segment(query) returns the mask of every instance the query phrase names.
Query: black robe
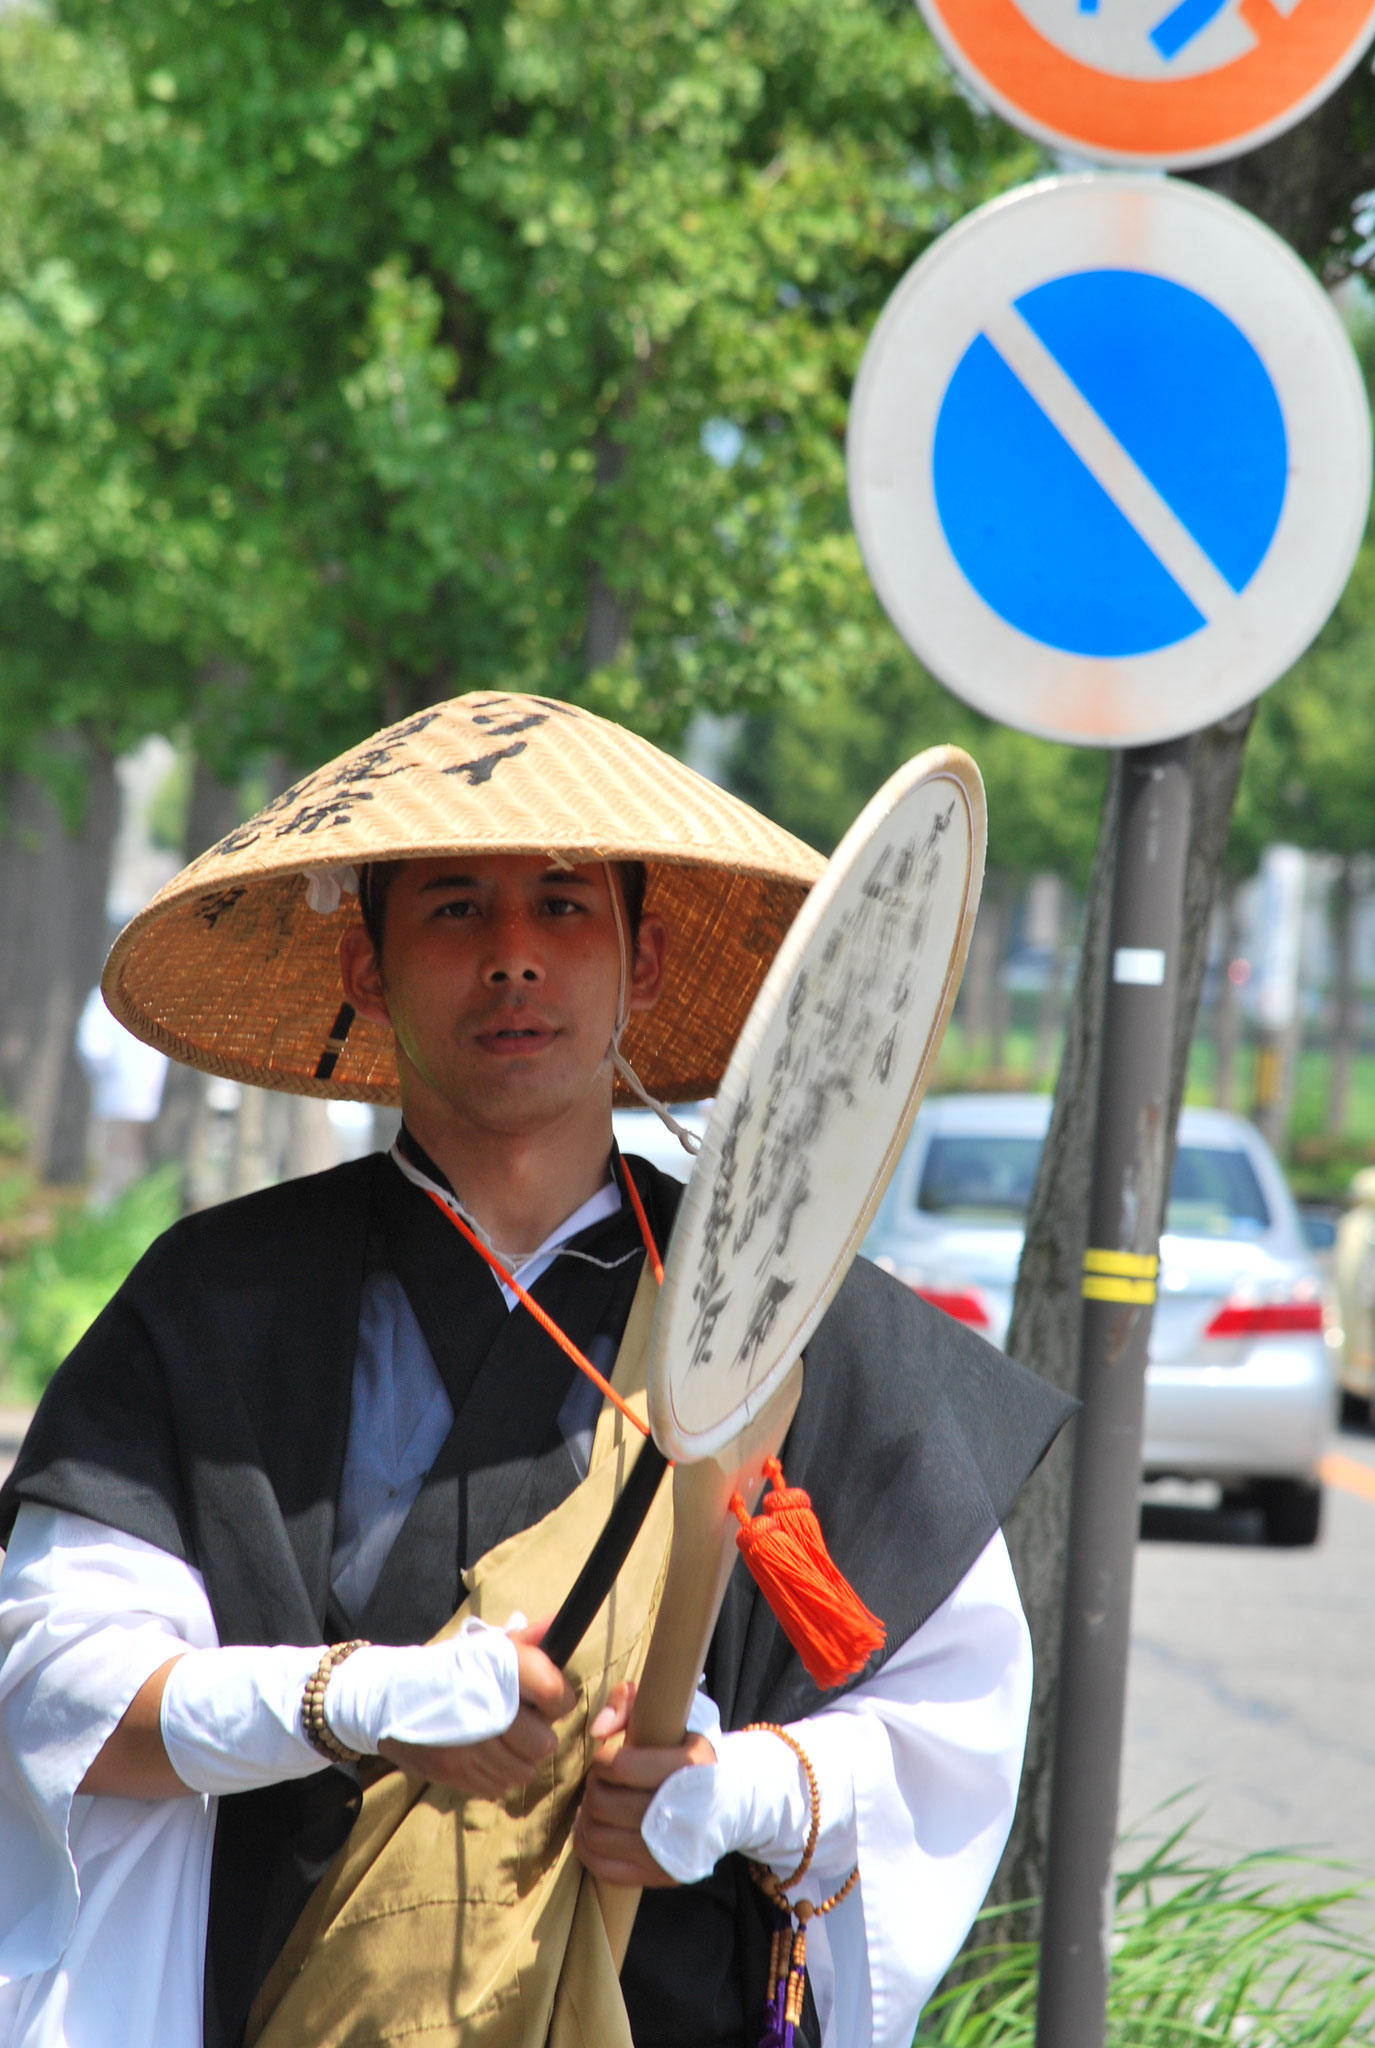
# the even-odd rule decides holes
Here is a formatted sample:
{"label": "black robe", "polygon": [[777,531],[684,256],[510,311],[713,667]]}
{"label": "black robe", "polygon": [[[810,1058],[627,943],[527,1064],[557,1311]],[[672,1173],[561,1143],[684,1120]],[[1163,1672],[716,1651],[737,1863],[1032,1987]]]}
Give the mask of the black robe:
{"label": "black robe", "polygon": [[[221,1643],[314,1644],[360,1630],[376,1641],[424,1641],[449,1619],[462,1597],[461,1568],[549,1511],[578,1481],[557,1419],[576,1370],[529,1315],[508,1313],[486,1267],[437,1209],[386,1157],[372,1157],[185,1218],[154,1245],[52,1380],[0,1497],[0,1541],[25,1500],[74,1511],[157,1545],[201,1571]],[[862,1259],[855,1264],[807,1349],[802,1400],[781,1456],[790,1483],[808,1488],[837,1562],[888,1630],[871,1672],[945,1600],[991,1538],[1073,1404]],[[330,1597],[330,1569],[364,1273],[383,1263],[401,1280],[452,1400],[455,1418],[360,1618],[340,1615]],[[220,1799],[213,1854],[205,1980],[205,2048],[237,2048],[252,1999],[305,1901],[343,1842],[361,1801],[356,1772],[333,1768],[313,1778]],[[741,2048],[756,2038],[767,1952],[766,1913],[737,1856],[700,1886],[646,1894],[622,1979],[639,2048]],[[799,1718],[823,1704],[741,1563],[733,1574],[709,1655],[708,1684],[726,1727]],[[609,1364],[639,1280],[638,1231],[628,1207],[571,1241],[606,1264],[557,1258],[532,1292],[572,1339]],[[634,1170],[658,1242],[667,1240],[682,1188],[639,1160]]]}

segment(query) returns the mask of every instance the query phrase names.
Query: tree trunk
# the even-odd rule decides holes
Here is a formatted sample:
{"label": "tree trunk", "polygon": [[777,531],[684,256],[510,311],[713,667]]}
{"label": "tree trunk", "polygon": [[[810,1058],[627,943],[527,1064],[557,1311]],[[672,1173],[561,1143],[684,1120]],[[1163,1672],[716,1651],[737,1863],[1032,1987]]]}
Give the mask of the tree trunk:
{"label": "tree trunk", "polygon": [[[1081,1257],[1086,1242],[1108,923],[1121,783],[1120,757],[1113,758],[1089,888],[1081,951],[1050,1123],[1031,1204],[1007,1341],[1008,1353],[1069,1392],[1078,1386]],[[1034,1643],[1035,1681],[1020,1802],[989,1902],[1002,1904],[1039,1899],[1044,1875],[1049,1809],[1049,1784],[1073,1434],[1072,1425],[1061,1436],[1027,1486],[1006,1525],[1006,1534]],[[1015,1938],[1032,1931],[1020,1915],[993,1923],[1002,1938]]]}
{"label": "tree trunk", "polygon": [[5,887],[0,894],[0,1092],[29,1130],[34,1164],[41,1177],[58,1184],[75,1184],[85,1179],[91,1092],[75,1052],[76,1028],[87,996],[98,980],[108,937],[105,905],[118,810],[114,755],[73,734],[64,734],[49,743],[57,771],[74,799],[65,809],[43,779],[12,770],[3,777],[3,847]]}
{"label": "tree trunk", "polygon": [[[1109,779],[1090,885],[1082,949],[1050,1124],[1031,1204],[1007,1343],[1008,1353],[1067,1390],[1078,1388],[1082,1260],[1087,1240],[1109,913],[1121,779],[1120,757]],[[991,1903],[1034,1902],[1027,1911],[994,1922],[999,1940],[1035,1934],[1045,1867],[1052,1745],[1073,1433],[1066,1430],[1026,1489],[1008,1521],[1006,1533],[1035,1647],[1036,1676],[1021,1797],[1008,1845],[990,1893]],[[1172,1055],[1171,1133],[1182,1101],[1189,1049],[1207,955],[1209,927],[1252,708],[1248,708],[1198,735],[1194,743],[1192,819],[1185,882],[1177,1025]],[[1174,1153],[1171,1136],[1165,1186]]]}
{"label": "tree trunk", "polygon": [[1326,1126],[1329,1137],[1340,1138],[1344,1131],[1357,1031],[1357,1012],[1354,961],[1356,891],[1354,884],[1354,860],[1349,856],[1341,861],[1334,883],[1332,913],[1336,965]]}
{"label": "tree trunk", "polygon": [[979,906],[960,993],[959,1020],[963,1034],[966,1066],[989,1063],[995,1027],[994,1019],[997,969],[1000,957],[1000,913],[998,878],[990,875]]}
{"label": "tree trunk", "polygon": [[1053,1070],[1056,1037],[1061,1021],[1063,983],[1065,971],[1067,920],[1065,913],[1065,885],[1057,875],[1045,878],[1050,885],[1045,893],[1048,915],[1046,936],[1049,955],[1045,982],[1039,999],[1031,1075],[1038,1086]]}
{"label": "tree trunk", "polygon": [[1238,957],[1240,942],[1239,884],[1234,881],[1224,883],[1222,895],[1222,957],[1214,1026],[1215,1069],[1214,1076],[1214,1101],[1217,1108],[1230,1111],[1233,1107],[1242,1030],[1242,1011],[1239,986],[1232,978],[1232,969]]}
{"label": "tree trunk", "polygon": [[1220,883],[1246,744],[1256,709],[1254,702],[1195,736],[1192,763],[1192,817],[1184,889],[1183,947],[1172,1063],[1172,1083],[1165,1185],[1168,1189],[1175,1147],[1175,1133],[1187,1081],[1189,1057],[1207,962],[1209,932]]}
{"label": "tree trunk", "polygon": [[[149,1159],[155,1165],[178,1160],[183,1165],[182,1202],[186,1211],[201,1205],[204,1175],[199,1166],[205,1150],[209,1112],[206,1100],[207,1076],[175,1061],[169,1067],[159,1114],[149,1133]],[[240,798],[237,786],[220,781],[202,757],[195,759],[184,852],[188,862],[218,842],[240,822]]]}
{"label": "tree trunk", "polygon": [[1007,1041],[1010,1023],[1010,994],[1001,973],[1009,950],[1012,920],[1013,894],[1011,876],[1001,872],[993,879],[993,957],[990,996],[991,1020],[990,1065],[993,1076],[1001,1078],[1007,1073]]}
{"label": "tree trunk", "polygon": [[337,1135],[329,1116],[328,1100],[302,1096],[289,1097],[283,1161],[283,1177],[292,1178],[324,1171],[338,1164],[340,1149]]}
{"label": "tree trunk", "polygon": [[229,1165],[227,1196],[231,1199],[280,1182],[285,1173],[292,1116],[296,1106],[295,1098],[246,1084],[242,1088],[236,1117],[232,1156]]}
{"label": "tree trunk", "polygon": [[1297,932],[1292,1011],[1285,1022],[1263,1034],[1257,1057],[1253,1118],[1273,1151],[1282,1159],[1287,1151],[1305,1035],[1303,955],[1307,908],[1312,874],[1311,858],[1301,854],[1296,911]]}

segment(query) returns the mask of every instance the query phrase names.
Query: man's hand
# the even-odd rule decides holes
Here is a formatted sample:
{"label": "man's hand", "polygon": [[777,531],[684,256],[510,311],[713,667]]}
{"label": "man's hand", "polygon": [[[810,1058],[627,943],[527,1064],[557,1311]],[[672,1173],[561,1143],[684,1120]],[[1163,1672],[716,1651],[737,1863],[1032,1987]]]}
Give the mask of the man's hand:
{"label": "man's hand", "polygon": [[576,1696],[563,1675],[538,1646],[548,1624],[542,1623],[509,1633],[516,1648],[521,1703],[514,1721],[502,1734],[477,1743],[447,1747],[425,1747],[389,1740],[382,1742],[379,1753],[408,1773],[478,1798],[499,1799],[514,1787],[527,1785],[558,1746],[553,1724],[572,1709]]}
{"label": "man's hand", "polygon": [[676,1881],[654,1860],[640,1833],[641,1824],[656,1791],[666,1778],[682,1768],[715,1763],[716,1752],[706,1737],[691,1733],[682,1744],[667,1749],[627,1746],[623,1738],[634,1697],[634,1685],[627,1683],[614,1688],[590,1731],[604,1743],[592,1764],[574,1832],[574,1851],[593,1876],[608,1882],[641,1889],[671,1887]]}

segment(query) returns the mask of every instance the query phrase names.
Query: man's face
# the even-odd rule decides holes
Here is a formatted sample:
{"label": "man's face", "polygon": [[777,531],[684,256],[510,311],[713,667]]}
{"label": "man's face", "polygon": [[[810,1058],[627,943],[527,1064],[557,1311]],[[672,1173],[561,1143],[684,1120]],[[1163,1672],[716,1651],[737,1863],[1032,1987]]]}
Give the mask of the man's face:
{"label": "man's face", "polygon": [[[340,949],[345,989],[356,1010],[394,1029],[404,1102],[454,1116],[463,1126],[527,1135],[602,1102],[609,1117],[612,1081],[608,1053],[618,998],[620,953],[607,873],[600,864],[559,871],[539,857],[464,856],[408,861],[395,874],[388,894],[381,966],[361,925],[350,928]],[[658,919],[643,918],[638,945],[629,948],[627,1008],[646,1010],[658,999],[665,939]]]}

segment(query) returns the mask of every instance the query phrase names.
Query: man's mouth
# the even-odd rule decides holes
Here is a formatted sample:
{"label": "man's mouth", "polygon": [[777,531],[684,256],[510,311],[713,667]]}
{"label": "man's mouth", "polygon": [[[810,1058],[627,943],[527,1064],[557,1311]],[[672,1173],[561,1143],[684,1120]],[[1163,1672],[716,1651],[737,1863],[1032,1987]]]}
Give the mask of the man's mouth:
{"label": "man's mouth", "polygon": [[491,1024],[476,1034],[478,1043],[487,1053],[500,1057],[512,1057],[541,1051],[551,1044],[557,1035],[555,1027],[540,1021],[527,1019],[509,1019]]}

